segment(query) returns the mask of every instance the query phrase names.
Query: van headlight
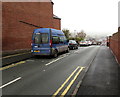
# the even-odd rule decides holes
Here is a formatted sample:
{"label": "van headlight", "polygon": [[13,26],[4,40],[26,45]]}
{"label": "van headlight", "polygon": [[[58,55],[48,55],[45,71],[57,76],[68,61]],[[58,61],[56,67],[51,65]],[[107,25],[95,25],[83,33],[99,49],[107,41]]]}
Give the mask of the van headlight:
{"label": "van headlight", "polygon": [[39,46],[34,46],[36,48]]}

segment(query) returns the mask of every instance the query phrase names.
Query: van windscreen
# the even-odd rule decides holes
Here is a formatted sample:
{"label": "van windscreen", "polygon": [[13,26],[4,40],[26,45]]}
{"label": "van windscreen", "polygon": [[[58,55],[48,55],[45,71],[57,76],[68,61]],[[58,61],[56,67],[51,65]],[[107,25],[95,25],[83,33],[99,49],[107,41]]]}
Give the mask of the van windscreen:
{"label": "van windscreen", "polygon": [[37,44],[44,44],[48,43],[48,34],[46,33],[38,33],[34,34],[33,38],[34,36],[34,43]]}

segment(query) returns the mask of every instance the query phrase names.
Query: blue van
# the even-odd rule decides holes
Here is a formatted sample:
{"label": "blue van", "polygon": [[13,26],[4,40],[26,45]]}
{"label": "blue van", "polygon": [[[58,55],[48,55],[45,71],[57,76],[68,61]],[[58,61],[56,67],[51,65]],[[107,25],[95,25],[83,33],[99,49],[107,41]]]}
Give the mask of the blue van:
{"label": "blue van", "polygon": [[69,52],[68,42],[64,34],[61,30],[59,30],[48,28],[38,28],[40,29],[36,29],[33,31],[32,40],[32,49],[31,51],[33,55],[48,55],[52,56],[57,57],[58,53],[66,51],[67,52]]}

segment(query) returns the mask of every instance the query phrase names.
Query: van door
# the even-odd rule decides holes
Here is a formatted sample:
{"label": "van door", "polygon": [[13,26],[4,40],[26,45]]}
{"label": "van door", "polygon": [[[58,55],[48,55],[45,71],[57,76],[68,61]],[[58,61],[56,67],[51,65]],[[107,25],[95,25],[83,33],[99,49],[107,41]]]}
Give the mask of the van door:
{"label": "van door", "polygon": [[60,48],[61,52],[66,51],[67,50],[67,46],[65,38],[65,36],[60,36]]}
{"label": "van door", "polygon": [[49,48],[50,50],[49,39],[49,33],[35,33],[34,38],[34,49],[35,49],[41,52],[42,53],[48,53]]}
{"label": "van door", "polygon": [[64,35],[64,50],[67,51],[68,49],[68,43],[66,37]]}
{"label": "van door", "polygon": [[48,35],[49,37],[48,33],[41,33],[41,42],[42,48],[49,48],[49,40]]}
{"label": "van door", "polygon": [[57,36],[52,36],[52,47],[58,50],[59,53],[60,51],[60,38]]}

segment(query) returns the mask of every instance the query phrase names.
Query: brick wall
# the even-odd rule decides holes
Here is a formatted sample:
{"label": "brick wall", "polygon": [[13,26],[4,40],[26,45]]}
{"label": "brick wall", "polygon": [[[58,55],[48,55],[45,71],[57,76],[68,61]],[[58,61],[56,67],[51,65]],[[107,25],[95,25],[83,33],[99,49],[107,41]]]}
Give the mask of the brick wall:
{"label": "brick wall", "polygon": [[0,0],[0,54],[1,56],[2,48],[2,2]]}
{"label": "brick wall", "polygon": [[[53,28],[60,29],[59,21],[56,23],[53,18],[53,3],[49,2],[2,2],[2,48],[3,52],[17,50],[27,49],[31,49],[31,38],[33,30],[39,27],[49,28]],[[55,24],[55,28],[54,26]]]}
{"label": "brick wall", "polygon": [[120,28],[119,28],[117,33],[115,33],[111,36],[109,37],[109,41],[110,45],[109,46],[115,55],[119,63],[120,63]]}
{"label": "brick wall", "polygon": [[120,64],[120,26],[118,29],[118,60]]}
{"label": "brick wall", "polygon": [[61,20],[59,19],[54,19],[53,21],[53,25],[55,29],[61,29]]}

